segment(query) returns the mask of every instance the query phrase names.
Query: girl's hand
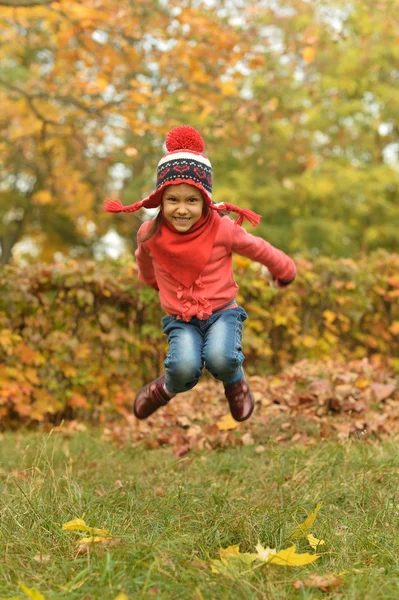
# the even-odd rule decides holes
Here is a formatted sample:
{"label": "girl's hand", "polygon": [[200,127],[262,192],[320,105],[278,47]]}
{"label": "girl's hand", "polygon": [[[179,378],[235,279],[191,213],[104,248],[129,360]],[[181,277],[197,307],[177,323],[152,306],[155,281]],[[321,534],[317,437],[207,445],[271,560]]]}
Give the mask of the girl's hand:
{"label": "girl's hand", "polygon": [[269,280],[269,285],[274,288],[280,288],[287,287],[294,280],[290,281],[284,281],[280,280],[274,276],[272,274],[266,266],[262,265],[262,274],[265,278]]}
{"label": "girl's hand", "polygon": [[269,285],[274,288],[279,288],[278,281],[276,277],[274,277],[266,266],[262,265],[262,267],[261,271],[263,276],[268,280],[269,280]]}

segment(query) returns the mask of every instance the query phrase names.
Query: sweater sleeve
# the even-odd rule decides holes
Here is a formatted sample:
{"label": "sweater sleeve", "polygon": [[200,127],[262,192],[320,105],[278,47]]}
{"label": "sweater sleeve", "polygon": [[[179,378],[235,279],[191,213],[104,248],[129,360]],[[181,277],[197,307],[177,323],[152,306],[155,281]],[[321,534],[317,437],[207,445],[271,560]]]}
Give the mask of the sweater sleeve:
{"label": "sweater sleeve", "polygon": [[137,249],[135,252],[135,256],[138,268],[138,276],[141,281],[155,289],[158,290],[158,285],[156,280],[152,258],[145,246],[141,241],[140,243],[140,236],[144,233],[143,229],[146,224],[145,222],[140,228],[137,235],[138,245]]}
{"label": "sweater sleeve", "polygon": [[276,248],[261,238],[248,233],[245,229],[232,223],[234,228],[232,231],[232,251],[240,255],[262,264],[267,267],[271,274],[275,278],[283,285],[287,285],[295,279],[296,273],[296,267],[294,261],[282,251]]}

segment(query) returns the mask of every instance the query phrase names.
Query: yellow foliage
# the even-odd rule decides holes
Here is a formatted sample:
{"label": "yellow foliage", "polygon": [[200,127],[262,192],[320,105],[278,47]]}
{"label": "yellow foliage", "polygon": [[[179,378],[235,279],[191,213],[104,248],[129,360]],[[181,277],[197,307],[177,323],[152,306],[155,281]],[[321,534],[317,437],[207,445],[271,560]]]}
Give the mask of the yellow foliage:
{"label": "yellow foliage", "polygon": [[315,51],[313,47],[311,46],[306,46],[303,51],[303,59],[305,63],[309,64],[314,61],[315,57]]}
{"label": "yellow foliage", "polygon": [[50,204],[53,200],[51,193],[47,190],[42,190],[34,194],[32,198],[32,202],[39,205],[43,205]]}

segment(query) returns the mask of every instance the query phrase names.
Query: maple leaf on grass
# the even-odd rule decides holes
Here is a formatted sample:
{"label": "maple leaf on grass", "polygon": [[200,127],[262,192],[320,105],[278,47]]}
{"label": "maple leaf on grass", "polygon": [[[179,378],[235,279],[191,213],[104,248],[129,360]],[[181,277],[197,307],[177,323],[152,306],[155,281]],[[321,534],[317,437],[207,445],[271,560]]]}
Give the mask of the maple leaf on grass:
{"label": "maple leaf on grass", "polygon": [[78,518],[65,523],[62,525],[62,529],[66,531],[82,531],[91,533],[92,535],[105,536],[108,532],[108,530],[102,529],[92,528],[88,526],[83,519]]}
{"label": "maple leaf on grass", "polygon": [[[266,564],[273,564],[292,567],[301,566],[312,563],[318,559],[320,555],[312,555],[308,553],[296,553],[296,546],[294,545],[289,548],[279,551],[268,547],[264,548],[259,541],[256,547],[256,553],[240,553],[238,545],[219,550],[220,560],[211,560],[211,569],[213,573],[223,575],[235,579],[251,573]],[[252,566],[256,561],[258,561],[258,565]]]}
{"label": "maple leaf on grass", "polygon": [[220,560],[211,560],[211,569],[213,573],[223,575],[234,579],[243,576],[243,575],[251,572],[251,565],[256,559],[256,554],[244,553],[239,553],[239,545],[231,546],[224,549],[220,547],[219,552]]}
{"label": "maple leaf on grass", "polygon": [[19,587],[24,591],[27,596],[33,600],[45,600],[44,596],[37,590],[36,589],[32,589],[27,586],[21,582],[18,582]]}
{"label": "maple leaf on grass", "polygon": [[268,562],[270,564],[277,564],[283,566],[300,566],[310,564],[317,560],[321,556],[316,554],[312,555],[308,553],[296,553],[296,546],[294,545],[284,550],[282,550],[271,556]]}
{"label": "maple leaf on grass", "polygon": [[296,538],[307,537],[308,533],[310,533],[310,529],[315,521],[318,513],[323,504],[324,503],[319,503],[316,507],[314,511],[310,512],[304,522],[298,525],[296,529],[292,531],[289,537]]}
{"label": "maple leaf on grass", "polygon": [[317,539],[313,534],[308,534],[306,537],[311,547],[316,550],[319,546],[323,545],[326,543],[325,540],[321,539]]}
{"label": "maple leaf on grass", "polygon": [[277,552],[276,549],[266,548],[265,549],[259,541],[256,547],[257,553],[257,560],[269,564],[275,564],[283,566],[300,566],[312,563],[320,557],[320,555],[312,555],[308,553],[296,553],[296,546],[294,545],[286,549]]}

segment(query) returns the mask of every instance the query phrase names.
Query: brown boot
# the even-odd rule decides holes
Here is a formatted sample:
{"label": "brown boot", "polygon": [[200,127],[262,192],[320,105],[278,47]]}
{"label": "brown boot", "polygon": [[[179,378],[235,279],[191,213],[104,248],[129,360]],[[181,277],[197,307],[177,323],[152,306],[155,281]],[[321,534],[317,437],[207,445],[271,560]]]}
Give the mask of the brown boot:
{"label": "brown boot", "polygon": [[238,382],[231,384],[225,386],[225,395],[228,400],[231,413],[233,417],[236,421],[244,421],[250,417],[254,409],[254,399],[245,378],[244,374]]}
{"label": "brown boot", "polygon": [[133,411],[135,416],[139,419],[145,419],[147,418],[158,409],[168,403],[172,396],[168,395],[164,390],[165,374],[162,375],[142,388],[138,393],[133,404]]}

